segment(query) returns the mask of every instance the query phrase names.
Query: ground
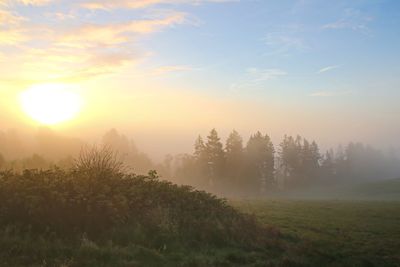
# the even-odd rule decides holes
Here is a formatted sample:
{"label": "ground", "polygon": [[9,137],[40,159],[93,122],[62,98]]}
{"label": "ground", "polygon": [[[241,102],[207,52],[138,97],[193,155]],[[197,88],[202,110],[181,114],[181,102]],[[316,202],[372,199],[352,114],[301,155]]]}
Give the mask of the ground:
{"label": "ground", "polygon": [[232,201],[234,205],[243,211],[255,214],[260,222],[278,227],[287,239],[299,240],[299,249],[303,248],[307,251],[302,260],[306,265],[319,265],[310,258],[320,261],[321,266],[400,266],[400,202],[392,201],[327,201],[314,200],[300,201],[279,199],[281,200],[266,200]]}

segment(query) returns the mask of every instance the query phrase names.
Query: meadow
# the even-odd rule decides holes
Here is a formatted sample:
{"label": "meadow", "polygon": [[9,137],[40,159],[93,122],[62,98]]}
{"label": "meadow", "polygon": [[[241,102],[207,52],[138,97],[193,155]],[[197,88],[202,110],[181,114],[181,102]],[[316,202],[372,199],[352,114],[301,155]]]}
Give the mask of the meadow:
{"label": "meadow", "polygon": [[[150,171],[148,175],[138,175],[121,171],[122,167],[109,150],[93,150],[81,155],[72,169],[64,170],[56,167],[48,170],[0,171],[0,266],[58,266],[62,267],[133,266],[333,266],[400,266],[400,201],[298,200],[283,198],[277,199],[227,200],[189,186],[178,185],[160,179],[155,171]],[[386,184],[380,188],[387,188]]]}
{"label": "meadow", "polygon": [[262,200],[232,201],[233,205],[243,211],[255,214],[261,223],[273,225],[279,228],[285,239],[298,244],[296,248],[297,252],[296,256],[299,266],[400,266],[400,202],[392,201],[306,200],[294,200],[276,199],[274,200]]}

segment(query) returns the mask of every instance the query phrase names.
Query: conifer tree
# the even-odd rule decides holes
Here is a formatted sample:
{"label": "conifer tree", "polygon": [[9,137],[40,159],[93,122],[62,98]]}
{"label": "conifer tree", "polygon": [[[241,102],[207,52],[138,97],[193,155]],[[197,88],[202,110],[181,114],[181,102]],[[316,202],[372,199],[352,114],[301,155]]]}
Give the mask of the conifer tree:
{"label": "conifer tree", "polygon": [[246,149],[246,154],[247,168],[246,174],[248,175],[247,182],[250,187],[248,188],[255,193],[260,193],[264,192],[274,186],[275,181],[274,176],[274,167],[275,163],[274,158],[274,153],[275,153],[273,145],[268,135],[263,136],[260,132],[258,132],[251,136],[247,144]]}
{"label": "conifer tree", "polygon": [[207,162],[209,169],[209,178],[210,176],[209,182],[210,186],[214,186],[215,182],[216,183],[220,184],[224,169],[225,157],[223,149],[223,145],[221,142],[217,132],[215,129],[212,129],[207,137],[206,150],[207,158]]}
{"label": "conifer tree", "polygon": [[226,158],[225,175],[227,179],[226,181],[228,188],[237,190],[240,186],[240,179],[243,175],[244,159],[244,155],[243,140],[237,131],[233,130],[227,139],[225,148],[226,152]]}

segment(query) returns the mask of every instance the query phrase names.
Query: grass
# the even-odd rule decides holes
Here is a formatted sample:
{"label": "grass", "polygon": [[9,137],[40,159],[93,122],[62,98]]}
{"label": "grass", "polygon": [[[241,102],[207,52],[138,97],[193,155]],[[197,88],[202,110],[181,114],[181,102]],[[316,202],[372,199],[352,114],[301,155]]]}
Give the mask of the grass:
{"label": "grass", "polygon": [[233,206],[242,211],[255,214],[261,224],[274,226],[280,228],[279,238],[275,240],[276,245],[257,249],[229,244],[219,247],[204,244],[196,248],[175,245],[170,247],[168,243],[163,247],[152,247],[137,241],[137,237],[132,236],[132,242],[120,243],[111,241],[105,242],[92,241],[83,234],[79,239],[65,240],[50,232],[38,236],[26,231],[21,231],[14,227],[3,228],[0,234],[0,266],[121,266],[250,266],[387,266],[400,266],[400,202],[376,201],[312,201],[280,200],[251,200],[230,202]]}
{"label": "grass", "polygon": [[400,266],[400,202],[378,201],[315,201],[309,200],[305,201],[285,200],[246,201],[233,202],[234,206],[245,212],[254,213],[261,223],[274,225],[282,231],[284,238],[298,242],[297,250],[305,252],[300,255],[302,264],[312,266]]}
{"label": "grass", "polygon": [[370,198],[374,198],[379,199],[377,198],[385,199],[400,200],[400,178],[395,179],[387,180],[376,182],[371,182],[362,184],[357,187],[354,188],[355,193],[357,193],[364,196],[368,196]]}
{"label": "grass", "polygon": [[53,170],[42,171],[27,170],[22,173],[4,172],[0,174],[0,266],[41,266],[78,267],[111,266],[116,267],[153,266],[205,266],[246,266],[250,267],[277,266],[400,266],[400,202],[381,201],[269,200],[226,201],[208,193],[158,180],[154,172],[145,177],[97,168],[93,169]]}
{"label": "grass", "polygon": [[273,265],[285,249],[285,244],[280,241],[280,233],[275,228],[265,226],[257,222],[255,217],[240,212],[232,207],[224,200],[205,192],[159,180],[154,173],[144,176],[122,173],[109,168],[103,169],[97,167],[67,170],[53,169],[44,171],[34,170],[26,170],[22,173],[6,172],[0,173],[0,266],[159,266],[258,266]]}

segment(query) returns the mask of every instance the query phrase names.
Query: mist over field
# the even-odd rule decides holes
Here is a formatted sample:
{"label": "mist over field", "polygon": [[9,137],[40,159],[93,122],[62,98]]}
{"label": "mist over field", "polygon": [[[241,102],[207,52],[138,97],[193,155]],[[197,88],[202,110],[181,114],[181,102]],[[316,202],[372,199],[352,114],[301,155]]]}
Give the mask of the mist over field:
{"label": "mist over field", "polygon": [[317,267],[323,266],[400,267],[400,105],[400,16],[400,2],[396,0],[325,1],[321,0],[92,0],[0,0],[0,267],[40,266],[71,267],[185,266],[190,267],[246,266]]}
{"label": "mist over field", "polygon": [[[82,151],[91,147],[105,147],[114,152],[117,159],[125,168],[138,174],[145,174],[151,170],[156,170],[162,179],[202,189],[224,196],[237,197],[280,197],[337,199],[397,199],[399,191],[396,178],[400,178],[400,162],[397,151],[393,149],[381,150],[359,142],[353,142],[323,151],[314,140],[310,141],[303,137],[285,135],[279,143],[273,143],[269,136],[258,131],[245,140],[237,131],[233,130],[224,141],[213,128],[207,135],[193,138],[191,151],[177,154],[169,153],[160,160],[143,151],[135,140],[112,128],[97,138],[87,140],[65,136],[47,127],[41,127],[31,135],[21,135],[15,130],[4,131],[0,134],[1,154],[0,168],[4,170],[12,169],[21,171],[25,169],[47,169],[57,166],[72,168],[76,159]],[[391,182],[395,187],[390,189]]]}

